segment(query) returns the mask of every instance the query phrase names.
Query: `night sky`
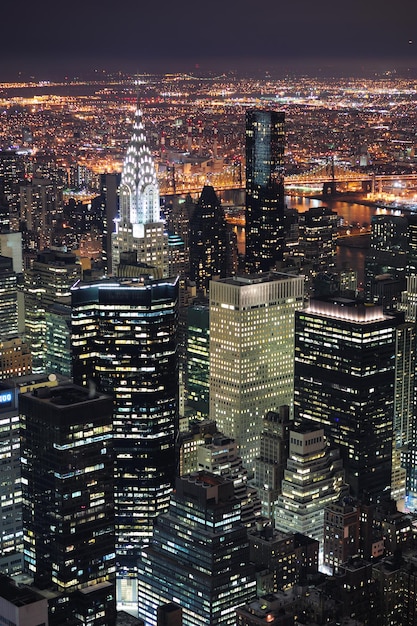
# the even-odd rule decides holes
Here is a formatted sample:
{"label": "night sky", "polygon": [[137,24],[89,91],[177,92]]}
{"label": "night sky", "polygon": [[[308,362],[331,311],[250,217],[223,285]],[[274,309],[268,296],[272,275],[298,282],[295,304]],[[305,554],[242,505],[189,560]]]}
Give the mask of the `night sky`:
{"label": "night sky", "polygon": [[197,0],[115,0],[111,3],[107,0],[74,0],[63,3],[56,0],[8,0],[3,8],[0,41],[0,82],[20,75],[23,79],[32,73],[36,79],[47,79],[57,75],[81,75],[94,71],[149,72],[232,70],[251,72],[259,69],[283,73],[294,68],[308,72],[337,66],[355,73],[366,67],[374,67],[379,71],[401,68],[417,68],[417,0],[348,0],[211,0],[204,2]]}

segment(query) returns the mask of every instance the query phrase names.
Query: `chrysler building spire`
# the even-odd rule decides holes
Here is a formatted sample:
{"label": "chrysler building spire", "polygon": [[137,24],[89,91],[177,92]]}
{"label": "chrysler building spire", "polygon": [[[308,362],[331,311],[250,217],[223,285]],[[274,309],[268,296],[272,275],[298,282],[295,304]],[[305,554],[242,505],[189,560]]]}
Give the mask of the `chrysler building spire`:
{"label": "chrysler building spire", "polygon": [[121,219],[124,223],[143,224],[161,221],[160,220],[159,187],[154,163],[151,152],[146,142],[141,110],[138,105],[135,115],[132,135],[124,161],[120,191],[120,213]]}
{"label": "chrysler building spire", "polygon": [[119,218],[116,222],[116,229],[112,236],[112,256],[113,262],[112,273],[117,274],[121,253],[136,251],[138,262],[147,264],[154,268],[155,277],[167,276],[168,270],[168,239],[160,213],[160,203],[159,188],[156,170],[151,151],[147,144],[141,109],[138,102],[135,114],[131,139],[124,160],[119,197]]}

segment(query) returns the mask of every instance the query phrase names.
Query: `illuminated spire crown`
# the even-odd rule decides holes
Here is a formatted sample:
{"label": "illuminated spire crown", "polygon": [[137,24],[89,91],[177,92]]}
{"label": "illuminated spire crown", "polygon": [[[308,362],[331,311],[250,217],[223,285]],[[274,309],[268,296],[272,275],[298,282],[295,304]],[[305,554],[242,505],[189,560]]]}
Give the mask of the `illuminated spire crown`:
{"label": "illuminated spire crown", "polygon": [[135,114],[132,136],[125,156],[122,174],[120,192],[121,220],[127,223],[142,224],[160,222],[159,187],[154,163],[151,152],[146,142],[141,110],[138,104]]}

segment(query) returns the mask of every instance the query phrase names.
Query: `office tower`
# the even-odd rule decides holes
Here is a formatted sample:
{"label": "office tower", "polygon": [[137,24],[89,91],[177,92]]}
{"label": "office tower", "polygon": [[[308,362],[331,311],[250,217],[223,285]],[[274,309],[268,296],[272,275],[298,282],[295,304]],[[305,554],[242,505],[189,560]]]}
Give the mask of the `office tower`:
{"label": "office tower", "polygon": [[157,607],[163,603],[174,601],[183,608],[183,625],[208,624],[212,626],[235,625],[235,608],[252,599],[256,594],[254,569],[249,560],[249,549],[247,531],[241,522],[241,504],[234,494],[234,482],[207,472],[199,472],[178,479],[168,512],[158,517],[154,530],[152,543],[144,547],[138,563],[138,613],[149,626],[156,626]]}
{"label": "office tower", "polygon": [[234,263],[232,232],[225,219],[224,211],[213,187],[205,184],[189,221],[189,246],[190,268],[190,279],[196,283],[197,292],[207,294],[210,281],[228,277],[235,273],[236,267]]}
{"label": "office tower", "polygon": [[[18,394],[37,387],[46,386],[55,386],[59,383],[57,377],[52,375],[48,376],[29,374],[25,375],[20,373],[13,377],[5,379],[0,382],[0,444],[2,458],[0,492],[0,571],[11,575],[20,574],[23,570],[23,537],[22,514],[22,500],[20,450],[20,423],[18,403]],[[16,351],[20,340],[16,340]]]}
{"label": "office tower", "polygon": [[168,240],[164,224],[161,219],[159,188],[155,167],[151,152],[146,142],[141,110],[138,106],[135,113],[132,137],[125,156],[119,192],[119,216],[115,223],[116,228],[112,236],[112,273],[116,274],[121,252],[137,251],[138,261],[154,266],[162,272],[162,276],[168,276]]}
{"label": "office tower", "polygon": [[297,532],[323,542],[323,519],[325,507],[330,503],[338,500],[348,489],[344,482],[344,473],[339,451],[336,447],[330,446],[324,435],[324,430],[317,427],[301,426],[290,430],[289,456],[275,510],[275,527],[283,532]]}
{"label": "office tower", "polygon": [[398,310],[403,311],[405,316],[405,321],[415,323],[417,320],[417,274],[406,277],[406,286],[405,290],[401,293],[401,300],[398,305]]}
{"label": "office tower", "polygon": [[340,447],[346,474],[346,482],[350,485],[351,495],[361,500],[375,502],[389,497],[391,476],[395,371],[395,345],[396,329],[400,321],[400,315],[393,317],[383,313],[382,307],[363,304],[354,300],[333,298],[326,300],[311,300],[309,305],[304,311],[296,312],[295,335],[294,408],[296,421],[301,424],[307,420],[323,427],[329,440]]}
{"label": "office tower", "polygon": [[[371,219],[371,227],[370,246],[365,259],[365,296],[368,301],[383,305],[387,309],[395,308],[406,283],[406,271],[408,260],[408,219],[402,216],[382,215],[374,215]],[[391,288],[391,293],[385,294],[379,285],[382,277],[388,278],[395,283]]]}
{"label": "office tower", "polygon": [[217,432],[217,427],[215,422],[210,420],[190,420],[187,430],[180,430],[179,437],[179,475],[181,476],[198,471],[198,458],[197,453],[199,446],[205,442],[207,437]]}
{"label": "office tower", "polygon": [[7,385],[1,384],[0,389],[0,446],[2,463],[1,468],[0,495],[0,571],[11,575],[22,571],[23,561],[22,497],[20,458],[20,443],[19,438],[20,432],[17,393]]}
{"label": "office tower", "polygon": [[237,445],[234,440],[224,436],[221,432],[216,432],[210,437],[206,435],[205,441],[197,448],[197,467],[198,471],[207,471],[211,473],[216,474],[233,481],[235,489],[235,495],[241,502],[241,521],[248,528],[253,528],[256,522],[261,521],[261,503],[256,490],[248,484],[248,474],[247,469],[243,466],[241,457],[237,454]]}
{"label": "office tower", "polygon": [[187,194],[185,198],[181,196],[173,196],[167,214],[166,218],[169,231],[179,236],[184,242],[186,251],[188,256],[189,244],[189,224],[190,218],[195,208],[195,203],[190,194]]}
{"label": "office tower", "polygon": [[325,566],[336,570],[340,565],[359,553],[360,508],[356,506],[353,500],[349,498],[345,498],[339,501],[334,502],[326,506],[324,512],[324,530],[323,553],[323,562]]}
{"label": "office tower", "polygon": [[261,501],[261,514],[271,520],[275,519],[275,507],[278,497],[281,492],[281,485],[288,456],[289,448],[289,434],[292,423],[290,419],[288,406],[281,406],[278,411],[268,411],[264,417],[260,439],[260,454],[255,460],[255,468],[253,484],[256,488]]}
{"label": "office tower", "polygon": [[185,248],[184,242],[179,235],[168,233],[168,275],[173,276],[178,275],[183,278],[189,275],[189,263],[188,254]]}
{"label": "office tower", "polygon": [[118,214],[118,200],[119,188],[121,180],[121,173],[106,173],[100,175],[100,190],[102,213],[104,217],[103,224],[103,261],[108,274],[112,267],[112,233],[114,229],[114,224]]}
{"label": "office tower", "polygon": [[407,263],[406,272],[407,276],[415,276],[417,273],[417,217],[414,213],[410,213],[403,216],[407,219],[408,229],[408,236]]}
{"label": "office tower", "polygon": [[18,306],[17,283],[17,276],[13,268],[13,261],[10,257],[0,256],[0,340],[4,340],[18,335],[19,330],[18,323]]}
{"label": "office tower", "polygon": [[55,606],[55,613],[78,617],[82,623],[106,626],[115,623],[115,552],[112,429],[112,398],[68,383],[50,387],[38,388],[19,395],[19,411],[21,416],[22,482],[25,570],[32,576],[36,586],[57,591],[62,596]]}
{"label": "office tower", "polygon": [[260,596],[269,593],[275,593],[281,590],[290,590],[294,585],[303,581],[309,576],[317,574],[319,563],[319,541],[298,533],[282,532],[274,528],[272,524],[263,525],[259,524],[259,528],[251,529],[248,534],[250,550],[250,560],[255,566],[257,574],[257,595]]}
{"label": "office tower", "polygon": [[0,150],[0,195],[4,200],[8,214],[5,215],[3,220],[3,227],[7,231],[9,226],[12,231],[19,231],[19,221],[20,200],[19,191],[20,185],[24,183],[26,176],[26,165],[24,155],[16,150]]}
{"label": "office tower", "polygon": [[15,337],[8,340],[0,341],[0,379],[4,379],[28,375],[32,372],[32,356],[28,346],[20,337]]}
{"label": "office tower", "polygon": [[192,419],[207,419],[209,416],[209,395],[210,391],[209,380],[210,345],[209,342],[209,304],[208,300],[197,300],[187,307],[187,329],[186,352],[186,414],[189,414]]}
{"label": "office tower", "polygon": [[259,445],[263,419],[268,410],[277,410],[282,404],[292,406],[294,353],[294,313],[303,307],[304,287],[304,277],[275,273],[229,278],[210,282],[210,419],[216,420],[219,431],[236,440],[244,465],[253,475],[255,458],[259,456]]}
{"label": "office tower", "polygon": [[33,178],[20,187],[20,219],[23,243],[24,250],[42,250],[52,245],[52,232],[63,212],[63,203],[62,188],[58,187],[55,183],[45,178]]}
{"label": "office tower", "polygon": [[115,468],[116,545],[118,562],[124,564],[134,561],[141,542],[149,540],[155,518],[167,510],[172,489],[177,472],[176,443],[178,432],[178,367],[177,344],[178,308],[178,277],[168,279],[154,280],[134,279],[105,280],[95,283],[78,283],[72,290],[72,341],[74,382],[86,386],[93,383],[100,391],[110,393],[114,398],[113,425]]}
{"label": "office tower", "polygon": [[17,626],[38,626],[41,624],[48,624],[48,600],[27,585],[18,585],[14,580],[3,574],[0,574],[0,623]]}
{"label": "office tower", "polygon": [[[70,342],[70,330],[69,325],[71,314],[71,287],[81,276],[81,267],[74,253],[47,250],[38,253],[36,259],[24,273],[25,321],[25,336],[31,350],[33,361],[32,365],[34,373],[43,373],[53,364],[58,365],[60,369],[55,372],[66,376],[70,375],[68,368],[68,361]],[[60,366],[59,357],[59,350],[64,347]],[[58,360],[54,357],[58,352]]]}
{"label": "office tower", "polygon": [[314,275],[320,272],[324,271],[328,272],[335,268],[336,262],[336,241],[338,233],[338,214],[326,207],[312,207],[308,211],[299,214],[299,221],[298,228],[299,232],[298,253],[302,259],[302,263],[311,265],[312,271]]}
{"label": "office tower", "polygon": [[245,262],[248,273],[267,272],[276,267],[277,263],[282,261],[285,244],[284,231],[284,184],[283,180],[285,137],[284,129],[285,113],[276,111],[251,109],[246,112],[246,245]]}
{"label": "office tower", "polygon": [[406,484],[407,480],[407,473],[411,475],[413,471],[413,467],[410,462],[410,454],[413,449],[413,432],[415,428],[415,387],[416,379],[415,375],[416,361],[416,331],[415,324],[408,322],[397,326],[395,354],[395,386],[394,391],[393,438],[391,492],[391,498],[395,500],[401,509],[407,494]]}

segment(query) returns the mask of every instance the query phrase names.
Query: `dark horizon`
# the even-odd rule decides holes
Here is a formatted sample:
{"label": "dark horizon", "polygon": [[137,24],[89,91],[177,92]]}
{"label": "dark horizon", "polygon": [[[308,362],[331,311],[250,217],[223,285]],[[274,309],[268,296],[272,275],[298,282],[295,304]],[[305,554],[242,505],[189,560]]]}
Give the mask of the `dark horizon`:
{"label": "dark horizon", "polygon": [[105,80],[110,76],[131,77],[138,75],[155,74],[160,75],[180,73],[202,78],[211,76],[230,75],[241,77],[283,79],[289,76],[320,78],[382,78],[392,77],[417,79],[417,63],[407,58],[391,59],[335,58],[331,60],[324,58],[264,59],[211,58],[195,64],[186,59],[149,59],[133,61],[132,58],[120,59],[94,59],[88,58],[54,59],[42,58],[15,60],[5,65],[0,60],[0,82],[55,81],[68,81],[80,79],[91,80]]}
{"label": "dark horizon", "polygon": [[398,0],[393,9],[375,0],[352,0],[349,6],[337,5],[330,0],[296,0],[291,3],[260,0],[255,5],[248,0],[240,0],[239,4],[212,0],[210,4],[199,8],[190,0],[184,0],[180,5],[171,3],[139,3],[135,0],[120,0],[116,3],[103,1],[99,8],[92,3],[75,0],[64,7],[50,0],[41,0],[35,5],[27,0],[8,4],[1,35],[0,82],[33,76],[38,80],[80,76],[105,71],[131,74],[153,72],[164,73],[202,71],[257,73],[264,71],[283,76],[291,73],[315,75],[370,75],[388,72],[417,75],[417,38],[414,42],[417,7],[415,0]]}

